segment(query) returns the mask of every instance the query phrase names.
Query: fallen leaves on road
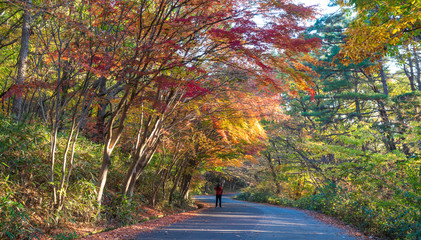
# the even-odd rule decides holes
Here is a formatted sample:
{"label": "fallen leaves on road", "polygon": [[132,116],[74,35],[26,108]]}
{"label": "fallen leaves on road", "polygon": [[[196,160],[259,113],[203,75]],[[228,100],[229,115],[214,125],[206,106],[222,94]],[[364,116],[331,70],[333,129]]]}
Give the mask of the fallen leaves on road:
{"label": "fallen leaves on road", "polygon": [[166,216],[134,225],[127,226],[109,231],[87,236],[81,239],[88,240],[96,240],[109,239],[122,240],[135,239],[137,235],[143,232],[149,232],[158,228],[191,218],[197,215],[198,212],[206,208],[210,207],[210,205],[205,203],[201,203],[197,205],[201,207],[201,208],[192,211],[180,213],[175,214]]}
{"label": "fallen leaves on road", "polygon": [[343,232],[349,235],[351,235],[359,239],[364,240],[371,240],[375,239],[374,237],[370,237],[365,235],[355,228],[352,227],[332,217],[327,216],[321,213],[316,212],[314,211],[298,209],[295,209],[303,212],[315,218],[320,221],[336,227],[343,230]]}

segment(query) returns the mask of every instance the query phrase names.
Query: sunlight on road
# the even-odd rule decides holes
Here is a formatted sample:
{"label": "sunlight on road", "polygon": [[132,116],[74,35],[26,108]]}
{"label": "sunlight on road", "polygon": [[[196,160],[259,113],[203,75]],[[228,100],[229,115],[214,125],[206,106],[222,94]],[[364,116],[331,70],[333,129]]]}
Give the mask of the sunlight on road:
{"label": "sunlight on road", "polygon": [[[342,234],[340,230],[328,225],[319,222],[300,211],[252,203],[237,201],[225,196],[222,202],[223,208],[210,208],[198,213],[198,216],[189,220],[165,227],[149,235],[143,235],[137,239],[214,239],[256,239],[263,240],[274,239],[272,240],[285,239],[304,240],[309,239],[326,240],[349,239],[355,240],[355,238]],[[215,196],[196,196],[195,198],[201,201],[214,204]]]}

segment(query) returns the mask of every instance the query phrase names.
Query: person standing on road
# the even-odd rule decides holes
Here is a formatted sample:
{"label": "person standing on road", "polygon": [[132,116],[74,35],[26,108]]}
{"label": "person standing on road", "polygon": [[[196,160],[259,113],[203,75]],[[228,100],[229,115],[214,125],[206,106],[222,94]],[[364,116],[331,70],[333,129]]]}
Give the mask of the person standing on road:
{"label": "person standing on road", "polygon": [[218,201],[219,199],[219,207],[221,207],[222,195],[223,190],[222,186],[218,183],[216,187],[214,188],[216,191],[216,203],[215,207],[217,207],[218,205]]}

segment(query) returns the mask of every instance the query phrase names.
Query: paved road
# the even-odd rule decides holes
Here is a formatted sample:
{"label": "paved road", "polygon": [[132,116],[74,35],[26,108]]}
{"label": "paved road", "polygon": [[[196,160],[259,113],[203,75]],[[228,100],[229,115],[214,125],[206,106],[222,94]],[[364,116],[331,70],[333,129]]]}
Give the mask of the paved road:
{"label": "paved road", "polygon": [[[227,197],[223,197],[222,202],[222,208],[213,208],[207,209],[199,213],[197,217],[191,218],[185,221],[173,224],[150,233],[144,233],[135,238],[139,240],[148,239],[193,239],[226,240],[258,239],[267,240],[271,239],[300,240],[308,239],[327,240],[339,240],[337,239],[355,240],[356,238],[348,235],[344,235],[341,230],[334,227],[318,221],[302,212],[294,210],[264,205],[233,200]],[[198,196],[197,199],[205,202],[214,203],[214,196]]]}

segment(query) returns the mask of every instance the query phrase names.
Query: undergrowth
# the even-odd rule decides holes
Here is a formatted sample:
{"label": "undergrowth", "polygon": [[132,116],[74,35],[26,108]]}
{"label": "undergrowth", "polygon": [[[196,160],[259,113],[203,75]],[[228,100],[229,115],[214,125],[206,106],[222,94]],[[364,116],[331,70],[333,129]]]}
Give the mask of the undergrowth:
{"label": "undergrowth", "polygon": [[[119,227],[145,221],[145,219],[154,218],[154,214],[143,214],[142,205],[147,203],[148,188],[143,189],[143,194],[135,194],[131,201],[119,197],[121,181],[125,176],[125,172],[121,170],[126,168],[127,155],[118,149],[113,152],[113,163],[109,171],[107,184],[102,205],[98,204],[96,200],[97,192],[96,180],[100,167],[102,156],[102,146],[82,136],[80,137],[76,146],[74,166],[69,181],[69,186],[66,193],[66,201],[61,211],[56,211],[53,206],[52,201],[51,187],[49,181],[50,170],[49,153],[50,144],[49,129],[37,123],[16,123],[12,119],[0,116],[0,239],[36,239],[46,235],[53,239],[74,239],[80,237],[76,232],[68,227],[85,224],[100,227],[104,225],[104,229]],[[63,133],[58,135],[58,156],[62,156],[67,138]],[[61,168],[60,161],[57,161],[54,171],[60,174]]]}

